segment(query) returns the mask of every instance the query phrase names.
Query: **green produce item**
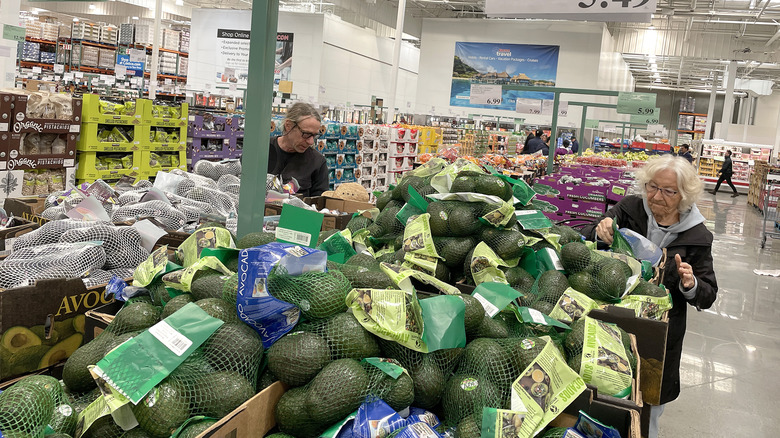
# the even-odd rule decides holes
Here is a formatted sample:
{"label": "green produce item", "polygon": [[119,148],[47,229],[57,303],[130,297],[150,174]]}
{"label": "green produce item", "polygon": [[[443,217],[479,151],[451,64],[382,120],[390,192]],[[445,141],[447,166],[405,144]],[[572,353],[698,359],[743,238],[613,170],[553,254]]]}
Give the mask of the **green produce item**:
{"label": "green produce item", "polygon": [[[78,419],[78,413],[75,408],[75,407],[68,403],[63,396],[60,403],[54,408],[53,414],[49,426],[58,434],[69,436],[73,435],[76,431]],[[48,437],[52,437],[52,435],[47,435]]]}
{"label": "green produce item", "polygon": [[70,357],[66,361],[63,369],[62,380],[70,391],[77,392],[85,392],[97,387],[93,379],[87,368],[88,365],[94,365],[103,358],[105,351],[105,344],[110,337],[101,335],[92,341],[76,349]]}
{"label": "green produce item", "polygon": [[97,438],[118,437],[122,436],[124,432],[122,428],[115,423],[111,415],[104,415],[106,416],[99,417],[82,436],[82,438]]}
{"label": "green produce item", "polygon": [[178,436],[178,438],[196,438],[199,436],[217,422],[217,420],[211,420],[208,419],[200,421],[191,423],[184,428]]}
{"label": "green produce item", "polygon": [[505,276],[508,284],[519,291],[526,293],[531,293],[535,281],[534,277],[521,267],[517,266],[505,269]]}
{"label": "green produce item", "polygon": [[119,335],[129,332],[145,330],[160,321],[160,312],[156,307],[149,303],[143,302],[138,302],[124,305],[109,326],[112,334]]}
{"label": "green produce item", "polygon": [[314,378],[330,360],[330,352],[326,339],[313,333],[303,332],[296,332],[287,335],[275,342],[268,351],[268,369],[275,376],[279,376],[279,380],[291,387],[302,386],[306,384]]}
{"label": "green produce item", "polygon": [[590,298],[596,294],[596,289],[595,281],[593,277],[590,273],[586,272],[576,272],[578,273],[571,274],[568,278],[569,283],[572,288],[589,296]]}
{"label": "green produce item", "polygon": [[[376,234],[372,231],[371,235],[375,237],[386,235],[391,235],[395,236],[403,231],[405,225],[400,222],[396,217],[401,208],[394,205],[388,205],[385,209],[381,211],[372,225],[368,227],[370,230],[379,230],[379,234]],[[377,228],[372,228],[375,224]]]}
{"label": "green produce item", "polygon": [[183,293],[172,298],[168,301],[164,307],[160,318],[164,319],[171,315],[183,307],[187,304],[195,301],[190,293]]}
{"label": "green produce item", "polygon": [[434,241],[436,252],[444,259],[444,263],[449,269],[457,268],[461,268],[467,255],[478,243],[475,237],[471,236],[465,237],[434,237]]}
{"label": "green produce item", "polygon": [[129,332],[121,335],[115,336],[109,332],[105,334],[106,339],[104,342],[104,356],[108,353],[115,348],[133,337],[137,336],[141,332]]}
{"label": "green produce item", "polygon": [[388,202],[390,202],[393,198],[393,190],[391,190],[384,192],[376,197],[376,206],[380,211],[385,209],[386,206]]}
{"label": "green produce item", "polygon": [[0,346],[12,354],[17,352],[25,348],[42,344],[41,338],[28,328],[19,326],[9,328],[5,331],[0,339]]}
{"label": "green produce item", "polygon": [[221,371],[211,374],[203,375],[197,380],[193,391],[192,400],[195,406],[194,410],[204,415],[216,418],[221,418],[230,413],[236,408],[255,395],[254,385],[249,382],[243,375],[237,372]]}
{"label": "green produce item", "polygon": [[219,327],[202,347],[202,355],[215,371],[242,371],[234,367],[238,364],[252,364],[262,362],[263,348],[261,339],[257,332],[247,325],[241,322],[226,323]]}
{"label": "green produce item", "polygon": [[459,422],[457,423],[456,436],[459,438],[481,438],[481,421],[482,414],[481,411],[479,413],[475,413],[464,418]]}
{"label": "green produce item", "polygon": [[156,279],[146,286],[146,289],[149,290],[152,300],[152,304],[158,307],[162,307],[165,303],[171,299],[171,297],[166,288],[164,283],[160,279]]}
{"label": "green produce item", "polygon": [[335,234],[339,232],[339,230],[333,229],[329,230],[325,230],[320,232],[319,234],[318,241],[317,245],[319,246],[321,244],[330,237]]}
{"label": "green produce item", "polygon": [[555,270],[546,271],[538,278],[536,286],[537,291],[537,299],[531,306],[544,313],[548,314],[561,297],[563,293],[569,286],[568,280],[562,272]]}
{"label": "green produce item", "polygon": [[509,201],[513,198],[512,186],[501,178],[495,175],[479,174],[473,172],[467,171],[461,173],[454,179],[450,188],[450,193],[467,192],[475,192],[499,197],[504,201]]}
{"label": "green produce item", "polygon": [[642,295],[655,297],[659,297],[663,298],[668,296],[668,292],[665,288],[655,285],[644,280],[640,279],[636,287],[631,291],[629,295]]}
{"label": "green produce item", "polygon": [[238,272],[239,258],[239,252],[235,252],[231,254],[230,254],[224,264],[226,268],[232,272]]}
{"label": "green produce item", "polygon": [[367,268],[368,269],[379,269],[379,262],[370,254],[361,253],[353,256],[348,259],[345,263],[345,265]]}
{"label": "green produce item", "polygon": [[42,436],[45,429],[51,419],[57,401],[53,395],[53,389],[48,388],[46,383],[36,381],[26,385],[25,378],[4,391],[0,396],[0,430],[7,436],[15,433],[20,435],[25,434],[32,437]]}
{"label": "green produce item", "polygon": [[415,386],[412,377],[405,372],[396,379],[386,374],[380,377],[379,382],[372,388],[372,392],[378,397],[384,401],[392,408],[398,412],[410,406],[415,401]]}
{"label": "green produce item", "polygon": [[501,230],[491,227],[485,227],[482,232],[480,240],[488,244],[493,251],[501,258],[506,261],[517,258],[521,256],[525,247],[525,243],[524,236],[518,231],[510,229]]}
{"label": "green produce item", "polygon": [[133,297],[128,299],[125,303],[125,305],[127,305],[137,303],[146,303],[154,306],[152,298],[149,296],[136,296],[138,297]]}
{"label": "green produce item", "polygon": [[260,392],[267,388],[277,381],[279,381],[277,377],[267,368],[259,375],[257,385],[257,391]]}
{"label": "green produce item", "polygon": [[196,274],[196,275],[191,284],[190,291],[194,300],[197,301],[207,298],[222,298],[222,287],[227,277],[218,271],[210,269],[208,269],[201,275]]}
{"label": "green produce item", "polygon": [[379,267],[378,263],[371,267],[367,267],[347,264],[336,269],[344,275],[351,285],[352,288],[388,289],[396,289],[397,287],[393,282]]}
{"label": "green produce item", "polygon": [[275,417],[278,428],[281,432],[300,438],[307,437],[314,437],[331,424],[325,424],[312,418],[308,400],[309,391],[303,387],[296,387],[285,392],[277,403],[275,410]]}
{"label": "green produce item", "polygon": [[566,271],[571,274],[580,272],[586,269],[590,263],[591,255],[591,251],[583,242],[572,242],[564,245],[561,250],[561,255],[560,259],[563,266]]}
{"label": "green produce item", "polygon": [[55,345],[59,339],[59,334],[56,329],[50,327],[49,334],[49,339],[46,338],[45,327],[42,325],[37,325],[29,328],[29,330],[35,334],[41,341],[42,345],[51,346]]}
{"label": "green produce item", "polygon": [[371,219],[361,215],[353,217],[347,224],[346,228],[350,230],[353,234],[362,229],[366,228],[374,222]]}
{"label": "green produce item", "polygon": [[564,225],[553,225],[550,230],[552,234],[557,234],[560,236],[559,243],[563,245],[573,242],[582,242],[582,236],[579,232],[572,228],[568,226]]}
{"label": "green produce item", "polygon": [[195,301],[195,304],[211,316],[227,323],[239,322],[236,308],[235,306],[219,298],[207,298],[201,300]]}
{"label": "green produce item", "polygon": [[409,186],[413,186],[417,191],[425,185],[425,179],[421,177],[413,175],[405,175],[397,186],[393,190],[393,195],[392,199],[397,200],[403,200],[404,202],[408,201],[408,190]]}
{"label": "green produce item", "polygon": [[250,248],[267,244],[276,241],[275,233],[265,232],[253,232],[247,234],[240,238],[236,244],[236,248],[243,249]]}
{"label": "green produce item", "polygon": [[473,335],[474,338],[508,338],[510,335],[510,329],[505,319],[499,314],[492,318],[486,315],[484,317],[482,322]]}
{"label": "green produce item", "polygon": [[310,416],[316,423],[330,425],[342,419],[359,407],[362,402],[370,382],[368,374],[358,361],[351,359],[339,359],[328,364],[311,382],[307,389],[306,402]]}
{"label": "green produce item", "polygon": [[609,258],[604,258],[596,263],[594,270],[595,287],[595,293],[591,298],[598,300],[609,302],[617,302],[625,290],[628,278],[625,268],[623,267],[624,263],[618,260]]}
{"label": "green produce item", "polygon": [[131,408],[141,428],[154,437],[161,438],[169,437],[185,421],[189,418],[189,401],[184,390],[175,383],[165,381],[156,387],[136,405],[132,405]]}
{"label": "green produce item", "polygon": [[460,294],[458,296],[464,301],[465,307],[465,330],[467,334],[476,332],[482,325],[485,318],[488,318],[485,312],[483,305],[477,299],[470,295]]}
{"label": "green produce item", "polygon": [[221,298],[225,301],[230,304],[235,305],[237,301],[238,285],[239,278],[238,273],[236,273],[225,279],[222,285],[222,293]]}
{"label": "green produce item", "polygon": [[481,376],[475,373],[468,373],[459,371],[451,377],[446,384],[442,402],[445,421],[450,424],[458,424],[465,418],[476,413],[478,418],[477,424],[481,424],[481,413],[483,407],[503,408],[505,402],[501,393],[491,381],[485,376]]}
{"label": "green produce item", "polygon": [[295,436],[283,433],[276,433],[266,436],[266,438],[296,438]]}
{"label": "green produce item", "polygon": [[320,335],[326,340],[330,351],[330,359],[335,360],[349,358],[360,360],[369,357],[375,357],[380,355],[380,350],[376,338],[359,323],[352,313],[340,313],[329,319],[302,326],[302,330]]}
{"label": "green produce item", "polygon": [[301,311],[304,317],[311,320],[324,319],[345,311],[347,307],[345,299],[352,286],[345,276],[340,271],[318,272],[307,272],[297,276],[288,275],[283,267],[277,265],[268,276],[267,287],[269,294],[278,299],[296,305]]}
{"label": "green produce item", "polygon": [[414,386],[414,406],[425,409],[432,409],[440,402],[444,389],[446,381],[445,375],[442,369],[430,354],[425,356],[417,367],[411,370],[411,374]]}
{"label": "green produce item", "polygon": [[636,358],[631,358],[630,341],[628,335],[614,324],[609,324],[586,316],[571,324],[571,331],[566,335],[563,344],[568,360],[569,366],[581,376],[585,382],[597,387],[599,391],[613,396],[620,397],[630,394],[632,375],[632,371],[636,364]]}
{"label": "green produce item", "polygon": [[540,438],[564,438],[568,429],[569,428],[559,427],[555,427],[549,429],[542,434]]}

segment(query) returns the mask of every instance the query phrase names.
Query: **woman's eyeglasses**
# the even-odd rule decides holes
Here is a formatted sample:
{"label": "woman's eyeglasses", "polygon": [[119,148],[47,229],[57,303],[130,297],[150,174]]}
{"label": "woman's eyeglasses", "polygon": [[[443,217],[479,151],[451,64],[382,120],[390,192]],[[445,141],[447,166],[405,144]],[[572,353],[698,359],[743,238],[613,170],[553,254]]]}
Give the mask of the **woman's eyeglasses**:
{"label": "woman's eyeglasses", "polygon": [[645,184],[645,189],[648,195],[653,195],[660,190],[662,195],[667,198],[671,198],[675,196],[679,192],[666,188],[660,188],[655,183],[650,182]]}

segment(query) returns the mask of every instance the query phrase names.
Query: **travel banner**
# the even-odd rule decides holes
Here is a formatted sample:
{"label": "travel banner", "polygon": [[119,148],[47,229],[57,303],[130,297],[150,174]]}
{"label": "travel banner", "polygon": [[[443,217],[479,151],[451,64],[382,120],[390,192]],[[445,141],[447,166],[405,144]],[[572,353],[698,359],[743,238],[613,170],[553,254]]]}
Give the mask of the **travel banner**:
{"label": "travel banner", "polygon": [[489,43],[456,42],[453,70],[450,105],[457,106],[515,111],[517,98],[538,99],[554,99],[553,92],[531,92],[518,90],[518,86],[540,86],[555,87],[556,81],[559,46]]}

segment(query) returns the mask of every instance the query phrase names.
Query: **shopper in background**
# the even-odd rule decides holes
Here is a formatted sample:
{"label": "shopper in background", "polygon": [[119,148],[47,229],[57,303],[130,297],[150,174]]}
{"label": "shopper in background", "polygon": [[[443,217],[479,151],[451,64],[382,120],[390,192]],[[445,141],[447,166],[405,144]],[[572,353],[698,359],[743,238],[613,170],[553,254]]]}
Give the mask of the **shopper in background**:
{"label": "shopper in background", "polygon": [[724,158],[724,162],[721,168],[718,172],[720,176],[716,184],[715,189],[711,192],[714,196],[718,191],[722,182],[725,180],[733,191],[732,197],[737,197],[738,193],[731,179],[732,179],[733,170],[731,157],[732,153],[730,150],[727,150]]}
{"label": "shopper in background", "polygon": [[549,146],[550,138],[547,134],[543,134],[542,137],[543,143],[541,151],[542,151],[542,155],[547,156],[549,155]]}
{"label": "shopper in background", "polygon": [[556,148],[555,153],[556,157],[558,155],[565,155],[569,153],[569,149],[568,148],[570,144],[569,140],[563,140],[562,145],[562,147],[560,147]]}
{"label": "shopper in background", "polygon": [[611,245],[613,239],[613,221],[621,228],[628,228],[640,234],[667,251],[667,260],[663,277],[663,284],[672,295],[673,307],[669,312],[669,323],[662,383],[660,406],[651,406],[650,438],[658,436],[658,420],[666,404],[676,399],[680,392],[680,365],[688,304],[699,310],[710,308],[715,300],[718,289],[711,250],[714,235],[704,225],[705,219],[695,204],[703,190],[703,184],[699,179],[694,168],[684,158],[667,155],[650,161],[635,174],[641,194],[626,197],[609,210],[599,223],[586,227],[583,231],[584,236],[590,240],[596,238]]}
{"label": "shopper in background", "polygon": [[543,131],[537,130],[531,139],[527,143],[524,153],[531,154],[543,149],[545,144],[543,138]]}
{"label": "shopper in background", "polygon": [[289,107],[283,122],[283,135],[270,139],[270,145],[268,167],[268,173],[274,175],[281,175],[285,184],[292,178],[296,179],[300,187],[298,193],[304,196],[318,196],[329,189],[329,181],[328,170],[325,159],[322,154],[312,147],[320,135],[321,117],[317,110],[310,104],[299,102]]}
{"label": "shopper in background", "polygon": [[575,154],[578,153],[579,149],[579,144],[576,138],[577,137],[572,137],[571,146],[571,152]]}
{"label": "shopper in background", "polygon": [[681,145],[678,151],[678,156],[679,156],[686,159],[690,163],[694,162],[693,161],[693,157],[690,151],[690,147],[688,144],[685,144]]}

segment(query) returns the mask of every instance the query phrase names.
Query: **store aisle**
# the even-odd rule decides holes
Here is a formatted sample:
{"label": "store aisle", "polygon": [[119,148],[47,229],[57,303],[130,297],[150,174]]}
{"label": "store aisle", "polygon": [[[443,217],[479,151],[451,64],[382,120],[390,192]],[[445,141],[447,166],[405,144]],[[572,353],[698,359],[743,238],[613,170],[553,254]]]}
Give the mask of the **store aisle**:
{"label": "store aisle", "polygon": [[723,192],[715,196],[705,193],[699,205],[715,238],[712,249],[719,288],[719,297],[712,308],[702,312],[689,308],[687,329],[681,365],[682,393],[676,401],[667,405],[660,424],[660,436],[666,438],[689,436],[736,436],[775,437],[780,430],[780,420],[777,416],[776,402],[780,389],[777,372],[780,361],[780,278],[755,275],[753,269],[780,269],[780,240],[768,240],[764,250],[759,249],[764,218],[752,207],[747,206],[745,197],[731,198],[729,193]]}

